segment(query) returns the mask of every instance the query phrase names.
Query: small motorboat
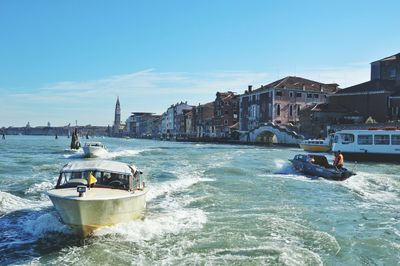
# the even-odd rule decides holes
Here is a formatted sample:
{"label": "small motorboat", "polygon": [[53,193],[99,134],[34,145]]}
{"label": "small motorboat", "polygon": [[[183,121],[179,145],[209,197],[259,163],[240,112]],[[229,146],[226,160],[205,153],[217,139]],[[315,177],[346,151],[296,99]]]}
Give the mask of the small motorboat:
{"label": "small motorboat", "polygon": [[145,197],[148,190],[141,178],[142,172],[138,170],[135,166],[113,161],[101,160],[94,160],[72,161],[64,166],[61,171],[55,188],[46,192],[64,223],[72,227],[80,236],[85,237],[90,234],[96,229],[101,227],[129,221],[135,219],[143,218],[146,205]]}
{"label": "small motorboat", "polygon": [[107,154],[107,150],[105,146],[100,142],[86,142],[83,148],[84,154],[85,157],[90,158],[100,157],[106,154]]}
{"label": "small motorboat", "polygon": [[345,168],[338,168],[328,163],[328,161],[326,157],[322,155],[306,154],[297,154],[294,158],[290,160],[294,168],[298,171],[304,174],[318,177],[322,177],[326,179],[340,181],[344,180],[355,174],[355,173]]}

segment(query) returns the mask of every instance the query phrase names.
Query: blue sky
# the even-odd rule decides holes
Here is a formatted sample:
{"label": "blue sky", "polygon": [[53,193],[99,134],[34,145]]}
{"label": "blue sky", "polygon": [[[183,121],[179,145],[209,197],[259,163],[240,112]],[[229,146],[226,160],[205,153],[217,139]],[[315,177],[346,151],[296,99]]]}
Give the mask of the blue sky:
{"label": "blue sky", "polygon": [[400,52],[399,15],[400,1],[341,1],[284,1],[227,1],[223,0],[209,1],[90,1],[2,0],[0,4],[0,126],[23,126],[29,121],[32,126],[46,125],[48,121],[53,125],[61,126],[78,120],[79,124],[107,125],[112,123],[116,96],[120,97],[123,120],[133,111],[148,111],[161,113],[174,103],[187,100],[189,104],[205,103],[213,100],[217,91],[232,90],[242,94],[249,83],[256,87],[290,75],[300,76],[323,82],[337,82],[341,88],[369,80],[369,62]]}

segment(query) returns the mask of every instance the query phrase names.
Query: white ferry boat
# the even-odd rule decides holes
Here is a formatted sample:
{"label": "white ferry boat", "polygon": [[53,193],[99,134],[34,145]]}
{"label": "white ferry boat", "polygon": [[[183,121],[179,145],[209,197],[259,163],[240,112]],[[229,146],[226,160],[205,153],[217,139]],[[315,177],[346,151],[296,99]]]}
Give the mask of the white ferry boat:
{"label": "white ferry boat", "polygon": [[366,130],[342,130],[335,133],[332,149],[333,152],[340,151],[344,154],[346,160],[385,161],[395,161],[400,162],[400,128],[392,128],[373,128]]}

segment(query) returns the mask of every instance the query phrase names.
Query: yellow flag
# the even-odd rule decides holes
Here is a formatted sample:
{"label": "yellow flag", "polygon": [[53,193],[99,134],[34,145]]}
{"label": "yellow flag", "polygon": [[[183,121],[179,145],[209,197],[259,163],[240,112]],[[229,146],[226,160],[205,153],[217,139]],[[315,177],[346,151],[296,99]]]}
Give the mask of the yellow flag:
{"label": "yellow flag", "polygon": [[91,174],[93,173],[90,173],[89,178],[89,186],[97,182],[97,179],[95,178],[96,177]]}

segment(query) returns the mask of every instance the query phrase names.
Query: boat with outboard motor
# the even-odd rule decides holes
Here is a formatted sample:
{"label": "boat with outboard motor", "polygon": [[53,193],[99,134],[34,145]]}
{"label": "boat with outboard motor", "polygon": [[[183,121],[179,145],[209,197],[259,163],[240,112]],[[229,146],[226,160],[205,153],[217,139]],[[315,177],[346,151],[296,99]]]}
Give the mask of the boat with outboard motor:
{"label": "boat with outboard motor", "polygon": [[340,150],[347,160],[368,161],[383,161],[400,162],[400,127],[387,127],[385,128],[370,128],[367,130],[342,130],[335,133],[332,149],[335,152]]}
{"label": "boat with outboard motor", "polygon": [[100,157],[106,154],[107,152],[106,146],[101,143],[102,142],[86,142],[83,148],[84,154],[85,157],[90,158]]}
{"label": "boat with outboard motor", "polygon": [[95,160],[72,161],[65,165],[61,171],[55,188],[47,191],[47,193],[63,222],[77,231],[79,235],[85,237],[98,228],[132,220],[142,218],[144,214],[146,203],[145,197],[148,190],[141,178],[142,172],[138,170],[135,166],[119,162],[95,159]]}
{"label": "boat with outboard motor", "polygon": [[328,163],[328,161],[326,157],[322,155],[306,154],[297,154],[294,158],[290,160],[294,168],[298,171],[304,174],[318,177],[322,177],[330,180],[341,181],[346,179],[355,174],[355,173],[345,168],[338,168]]}

